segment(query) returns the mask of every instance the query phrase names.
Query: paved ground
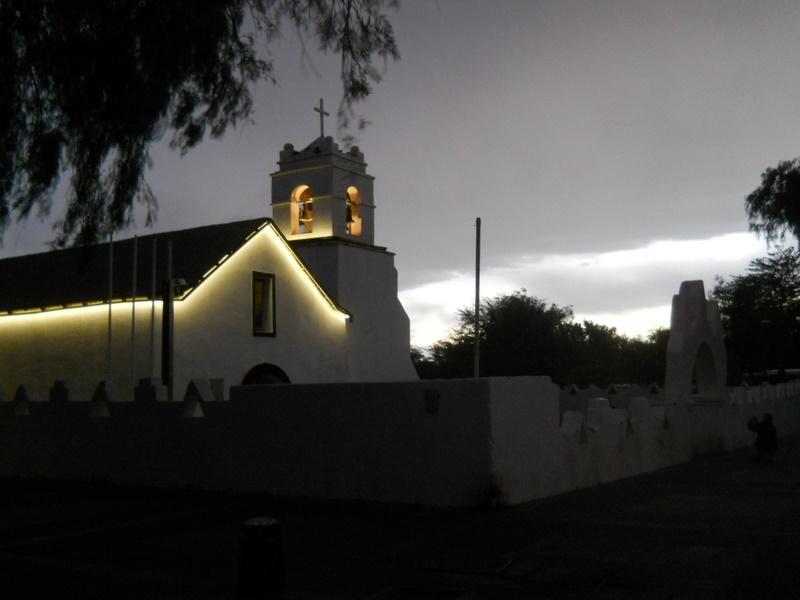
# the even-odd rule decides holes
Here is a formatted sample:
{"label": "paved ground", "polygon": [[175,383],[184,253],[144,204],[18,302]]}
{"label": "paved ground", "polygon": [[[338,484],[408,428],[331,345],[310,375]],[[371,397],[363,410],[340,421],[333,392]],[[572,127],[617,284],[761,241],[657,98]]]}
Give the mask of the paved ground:
{"label": "paved ground", "polygon": [[535,598],[800,598],[800,439],[784,440],[775,464],[754,465],[745,451],[710,458],[654,474],[509,509],[448,510],[346,503],[276,502],[264,497],[190,492],[165,492],[100,485],[0,480],[0,592],[3,598],[27,597],[36,592],[72,598],[235,598],[239,525],[245,517],[271,515],[280,519],[284,533],[287,576],[286,599],[358,598],[380,600],[411,599],[415,600]]}

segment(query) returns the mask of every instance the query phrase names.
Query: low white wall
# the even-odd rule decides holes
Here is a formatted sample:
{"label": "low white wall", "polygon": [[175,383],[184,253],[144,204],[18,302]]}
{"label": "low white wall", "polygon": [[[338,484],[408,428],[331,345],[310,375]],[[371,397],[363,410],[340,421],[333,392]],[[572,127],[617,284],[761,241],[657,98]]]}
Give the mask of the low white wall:
{"label": "low white wall", "polygon": [[626,409],[613,408],[606,398],[589,399],[585,411],[567,410],[560,416],[559,391],[545,376],[389,383],[232,387],[229,401],[214,401],[209,386],[200,379],[183,402],[82,402],[66,401],[56,393],[53,401],[0,402],[0,475],[80,479],[102,478],[121,483],[269,492],[281,495],[461,506],[489,503],[518,503],[678,464],[699,455],[752,444],[753,436],[745,427],[748,418],[772,411],[779,435],[800,432],[800,387],[797,383],[730,390],[727,401],[710,405],[695,397],[674,405],[655,405],[645,396],[629,398]]}
{"label": "low white wall", "polygon": [[[634,387],[619,389],[610,396],[580,397],[600,390],[561,392],[546,378],[515,378],[511,379],[490,379],[492,443],[492,500],[513,504],[629,477],[689,461],[695,457],[752,445],[755,436],[747,428],[748,418],[772,412],[779,436],[800,433],[800,382],[753,388],[731,388],[726,401],[711,403],[698,396],[691,396],[669,405],[660,391]],[[583,410],[562,409],[566,395],[568,404],[583,405]]]}
{"label": "low white wall", "polygon": [[257,487],[264,487],[277,494],[337,498],[351,498],[442,505],[461,505],[481,502],[489,487],[489,385],[485,382],[447,381],[380,384],[250,387],[232,388],[232,428],[244,433],[248,443],[240,448],[258,448],[257,453],[235,457],[233,461],[261,474]]}
{"label": "low white wall", "polygon": [[727,402],[721,405],[713,404],[704,404],[702,400],[687,406],[688,419],[693,456],[701,455],[709,453],[729,450],[753,443],[754,435],[746,427],[747,421],[752,417],[760,417],[766,412],[772,413],[779,436],[800,431],[800,382],[795,381],[787,383],[746,388],[729,388]]}
{"label": "low white wall", "polygon": [[[490,387],[488,381],[454,380],[384,384],[336,384],[233,387],[228,401],[140,402],[113,402],[108,405],[109,418],[91,418],[92,402],[30,402],[22,412],[13,401],[0,406],[0,475],[85,479],[104,478],[114,482],[164,486],[192,485],[207,488],[268,492],[283,495],[372,500],[440,505],[471,505],[483,502],[490,487]],[[195,414],[199,404],[203,417],[188,417]]]}
{"label": "low white wall", "polygon": [[489,500],[496,503],[519,503],[530,499],[549,495],[560,461],[556,447],[559,418],[558,387],[552,383],[549,377],[521,377],[517,378],[488,378],[491,394],[491,464],[492,488]]}

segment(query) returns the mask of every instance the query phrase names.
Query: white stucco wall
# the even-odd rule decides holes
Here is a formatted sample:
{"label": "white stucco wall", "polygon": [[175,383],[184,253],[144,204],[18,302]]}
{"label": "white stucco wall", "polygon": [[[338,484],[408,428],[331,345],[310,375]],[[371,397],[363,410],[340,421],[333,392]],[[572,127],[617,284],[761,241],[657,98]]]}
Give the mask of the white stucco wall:
{"label": "white stucco wall", "polygon": [[233,387],[230,401],[200,403],[188,414],[182,402],[115,402],[108,405],[108,418],[91,417],[88,403],[35,403],[22,415],[11,402],[0,403],[0,476],[28,476],[91,479],[101,477],[120,483],[261,491],[283,495],[463,506],[491,503],[518,503],[643,473],[687,461],[692,457],[751,444],[754,436],[746,430],[747,418],[772,411],[779,436],[800,432],[800,384],[729,390],[728,400],[715,404],[652,405],[647,397],[632,398],[627,410],[611,408],[606,398],[592,398],[586,412],[567,410],[559,422],[558,389],[545,377],[524,377],[384,383]]}
{"label": "white stucco wall", "polygon": [[[55,380],[67,380],[75,384],[78,397],[87,401],[98,382],[107,379],[108,304],[23,315],[0,316],[0,385],[11,399],[19,385],[26,384],[39,396],[46,399]],[[112,379],[120,390],[130,390],[131,326],[131,302],[112,303]],[[135,366],[136,378],[149,376],[151,302],[136,302]],[[155,302],[156,370],[160,369],[161,302]]]}
{"label": "white stucco wall", "polygon": [[[248,370],[257,364],[267,362],[281,367],[293,382],[349,381],[347,324],[342,314],[334,310],[299,266],[274,232],[266,227],[226,261],[204,282],[184,300],[175,302],[175,388],[179,397],[192,377],[224,378],[227,386],[239,384]],[[10,399],[20,384],[27,384],[39,396],[46,398],[55,380],[68,380],[76,384],[78,396],[88,399],[98,382],[107,378],[108,304],[23,315],[0,316],[0,386]],[[150,374],[150,301],[136,302],[135,369],[131,378],[131,302],[112,303],[112,382],[119,397],[131,399],[133,385],[141,378],[160,376],[161,354],[161,301],[155,303],[155,374]],[[275,274],[276,304],[276,336],[270,337],[252,336],[251,281],[253,271]]]}
{"label": "white stucco wall", "polygon": [[335,384],[248,386],[232,388],[230,401],[204,404],[202,418],[183,418],[183,403],[110,403],[108,418],[91,418],[85,402],[57,407],[45,402],[33,407],[28,416],[12,416],[10,403],[0,404],[0,476],[18,475],[83,479],[105,478],[113,482],[163,486],[189,485],[212,489],[270,492],[283,495],[415,503],[446,506],[472,505],[484,502],[490,486],[490,386],[485,382],[455,380],[388,384]]}
{"label": "white stucco wall", "polygon": [[548,495],[555,486],[552,482],[563,459],[557,453],[559,414],[559,388],[547,377],[516,377],[512,378],[490,378],[486,380],[490,387],[491,399],[491,458],[494,493],[498,495],[494,500],[501,503],[518,503],[534,498]]}
{"label": "white stucco wall", "polygon": [[[228,385],[238,385],[250,368],[261,363],[274,364],[284,370],[293,383],[351,381],[346,358],[349,323],[325,299],[314,284],[300,269],[295,259],[286,249],[278,236],[266,228],[226,261],[208,280],[183,301],[175,304],[175,370],[176,390],[185,390],[189,379],[223,377]],[[252,271],[275,274],[276,332],[274,337],[252,335]]]}
{"label": "white stucco wall", "polygon": [[348,368],[353,381],[405,381],[419,379],[410,358],[410,329],[408,317],[397,296],[397,272],[394,266],[394,255],[382,248],[343,243],[333,239],[306,244],[297,244],[292,246],[340,303],[351,311],[354,317],[348,325]]}
{"label": "white stucco wall", "polygon": [[254,487],[285,495],[417,503],[448,506],[478,504],[485,498],[489,485],[489,386],[468,380],[450,381],[299,386],[245,387],[232,389],[231,418],[238,437],[252,442],[251,450],[243,452],[234,461],[249,472],[259,473],[258,479],[250,481]]}

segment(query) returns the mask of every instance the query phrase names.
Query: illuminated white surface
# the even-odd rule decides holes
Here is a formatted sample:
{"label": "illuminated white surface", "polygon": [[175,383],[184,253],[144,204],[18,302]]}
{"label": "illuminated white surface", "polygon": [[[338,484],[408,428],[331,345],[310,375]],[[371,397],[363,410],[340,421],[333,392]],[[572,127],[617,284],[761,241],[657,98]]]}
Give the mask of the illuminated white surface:
{"label": "illuminated white surface", "polygon": [[[264,362],[278,364],[294,382],[348,381],[347,344],[347,313],[325,292],[274,228],[261,226],[239,250],[215,264],[200,283],[175,304],[175,395],[179,399],[189,380],[195,378],[224,378],[227,385],[238,384],[251,367]],[[46,398],[53,381],[61,379],[74,381],[85,400],[98,381],[108,378],[106,356],[108,304],[99,303],[86,306],[0,316],[0,385],[10,397],[21,382],[31,385],[39,395]],[[112,305],[112,381],[125,397],[139,378],[149,377],[150,321],[150,300],[138,301],[136,326],[134,380],[130,378],[130,326],[131,302],[115,299]],[[276,274],[277,334],[274,338],[252,336],[251,279],[253,270]],[[156,376],[160,376],[161,302],[157,300],[156,307]]]}

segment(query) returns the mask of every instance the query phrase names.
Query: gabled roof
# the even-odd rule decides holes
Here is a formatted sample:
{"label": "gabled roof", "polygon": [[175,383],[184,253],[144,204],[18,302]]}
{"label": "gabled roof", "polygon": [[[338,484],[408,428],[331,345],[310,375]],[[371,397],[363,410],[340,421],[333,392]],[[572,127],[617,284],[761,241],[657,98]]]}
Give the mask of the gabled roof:
{"label": "gabled roof", "polygon": [[[95,245],[14,257],[0,260],[0,315],[22,311],[45,310],[108,302],[109,243]],[[141,236],[136,240],[136,299],[162,299],[162,282],[167,278],[167,256],[169,241],[172,247],[172,277],[184,279],[190,291],[201,283],[217,265],[240,248],[258,231],[272,222],[268,217]],[[113,242],[113,299],[131,299],[133,295],[134,238],[129,238]],[[274,228],[298,263],[305,276],[309,276],[323,295],[334,308],[346,314],[322,288],[304,264],[291,250],[280,232]],[[155,295],[152,291],[154,241],[156,246]]]}

